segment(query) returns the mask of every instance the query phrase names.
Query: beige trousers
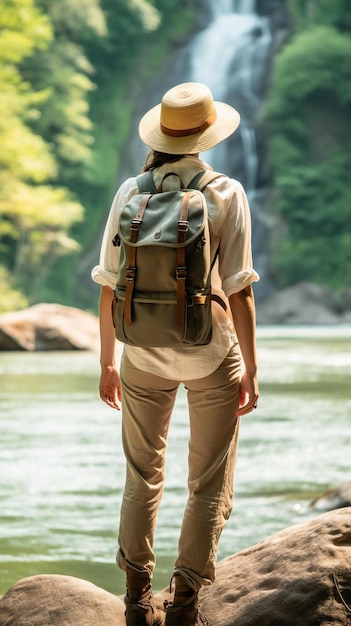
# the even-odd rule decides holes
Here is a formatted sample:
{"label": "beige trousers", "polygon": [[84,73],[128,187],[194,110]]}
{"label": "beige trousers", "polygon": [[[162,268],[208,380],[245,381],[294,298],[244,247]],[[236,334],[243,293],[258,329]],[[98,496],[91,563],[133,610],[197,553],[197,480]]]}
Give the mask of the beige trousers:
{"label": "beige trousers", "polygon": [[174,572],[182,574],[196,591],[204,584],[211,584],[215,577],[215,567],[220,534],[231,513],[233,502],[234,471],[238,439],[239,421],[234,415],[239,403],[240,357],[237,346],[230,352],[217,370],[205,378],[183,381],[168,380],[135,368],[124,354],[121,365],[122,395],[122,437],[127,466],[125,488],[121,507],[118,543],[117,563],[124,571],[127,567],[153,572],[155,565],[155,555],[153,549],[157,515],[164,487],[167,435],[178,386],[182,382],[187,390],[190,426],[188,462],[188,498],[182,523]]}

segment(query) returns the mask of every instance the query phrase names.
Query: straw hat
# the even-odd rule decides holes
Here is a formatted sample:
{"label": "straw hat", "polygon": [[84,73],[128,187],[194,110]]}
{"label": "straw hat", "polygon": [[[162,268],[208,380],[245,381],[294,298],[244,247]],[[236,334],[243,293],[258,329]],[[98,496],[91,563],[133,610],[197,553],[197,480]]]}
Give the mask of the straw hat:
{"label": "straw hat", "polygon": [[214,101],[210,90],[205,85],[195,82],[189,82],[175,86],[164,94],[161,103],[148,111],[142,118],[139,125],[139,134],[141,139],[147,146],[156,151],[172,154],[186,154],[202,152],[211,148],[231,135],[237,128],[240,122],[240,115],[233,107],[221,102]]}

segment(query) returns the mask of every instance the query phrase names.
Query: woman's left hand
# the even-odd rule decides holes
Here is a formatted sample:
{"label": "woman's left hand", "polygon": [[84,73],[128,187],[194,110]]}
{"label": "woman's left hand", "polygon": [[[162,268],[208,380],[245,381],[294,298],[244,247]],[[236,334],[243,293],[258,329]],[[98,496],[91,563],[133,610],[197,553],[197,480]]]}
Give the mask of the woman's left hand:
{"label": "woman's left hand", "polygon": [[240,394],[239,407],[236,412],[236,416],[242,416],[247,414],[253,411],[257,406],[259,395],[257,378],[257,374],[251,375],[245,372],[242,377],[240,384]]}

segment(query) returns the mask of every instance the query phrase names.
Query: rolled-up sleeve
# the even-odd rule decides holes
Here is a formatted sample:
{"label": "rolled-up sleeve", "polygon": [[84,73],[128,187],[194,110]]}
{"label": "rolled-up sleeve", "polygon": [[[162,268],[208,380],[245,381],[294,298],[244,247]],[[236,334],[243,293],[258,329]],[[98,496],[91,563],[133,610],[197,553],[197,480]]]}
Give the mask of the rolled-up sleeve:
{"label": "rolled-up sleeve", "polygon": [[219,263],[219,272],[222,282],[222,287],[227,297],[240,291],[250,284],[259,280],[259,276],[253,267],[252,251],[251,244],[251,218],[249,206],[246,194],[241,184],[231,179],[229,186],[226,191],[227,201],[227,209],[220,230]]}
{"label": "rolled-up sleeve", "polygon": [[112,242],[118,230],[118,222],[120,210],[126,203],[137,191],[136,178],[130,178],[121,185],[114,198],[108,217],[103,235],[100,253],[99,264],[94,267],[91,272],[91,276],[93,281],[103,286],[108,286],[114,289],[116,285],[120,249],[118,246],[114,246]]}

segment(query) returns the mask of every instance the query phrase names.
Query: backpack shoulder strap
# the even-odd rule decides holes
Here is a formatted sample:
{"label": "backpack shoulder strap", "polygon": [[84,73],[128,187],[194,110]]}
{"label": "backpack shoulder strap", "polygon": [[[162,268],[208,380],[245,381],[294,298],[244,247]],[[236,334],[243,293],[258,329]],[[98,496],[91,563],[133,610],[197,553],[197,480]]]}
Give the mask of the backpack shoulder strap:
{"label": "backpack shoulder strap", "polygon": [[144,173],[137,176],[137,182],[139,190],[140,193],[147,192],[152,193],[156,193],[156,188],[154,183],[153,176],[151,171],[148,171]]}
{"label": "backpack shoulder strap", "polygon": [[[222,177],[227,175],[211,170],[204,170],[196,175],[189,184],[188,188],[192,189],[193,188],[200,190],[201,192],[205,189],[208,184],[217,178]],[[211,293],[211,300],[216,301],[227,313],[227,305],[220,296]],[[216,251],[210,267],[212,272],[212,270],[219,254],[219,246]]]}
{"label": "backpack shoulder strap", "polygon": [[221,173],[210,170],[205,170],[198,173],[191,181],[188,186],[189,189],[196,189],[202,192],[208,184],[217,178],[221,177],[225,177],[225,175]]}

